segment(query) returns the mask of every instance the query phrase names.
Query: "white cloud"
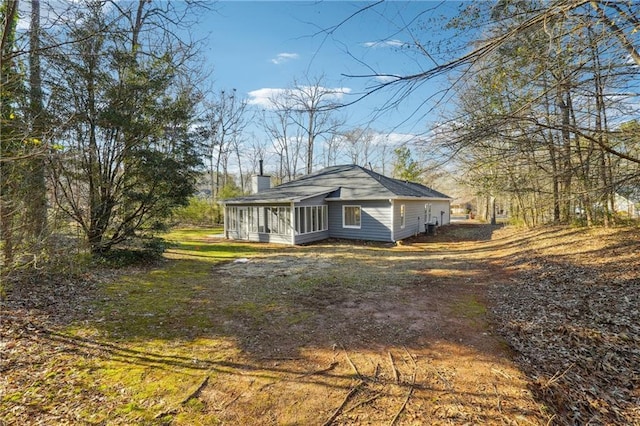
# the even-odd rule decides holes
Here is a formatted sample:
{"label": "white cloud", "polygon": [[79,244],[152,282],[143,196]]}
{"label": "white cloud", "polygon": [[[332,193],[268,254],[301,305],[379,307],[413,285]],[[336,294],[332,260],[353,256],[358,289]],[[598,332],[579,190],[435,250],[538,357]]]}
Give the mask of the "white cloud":
{"label": "white cloud", "polygon": [[287,89],[275,88],[263,88],[255,90],[248,92],[249,98],[247,102],[250,105],[255,105],[267,109],[273,108],[273,101],[281,97],[286,93]]}
{"label": "white cloud", "polygon": [[416,134],[411,134],[397,133],[391,132],[393,133],[377,133],[374,137],[374,143],[378,145],[385,144],[394,147],[403,145],[408,144],[416,140]]}
{"label": "white cloud", "polygon": [[385,83],[397,80],[399,79],[399,77],[391,75],[378,75],[374,78],[378,81],[382,83]]}
{"label": "white cloud", "polygon": [[385,40],[369,42],[366,42],[362,44],[364,47],[373,48],[378,48],[397,47],[401,47],[406,45],[406,43],[399,40],[393,39],[391,40]]}
{"label": "white cloud", "polygon": [[346,95],[351,93],[351,89],[346,87],[331,88],[304,86],[300,86],[294,89],[280,88],[263,88],[251,91],[248,94],[249,98],[247,102],[252,105],[267,109],[271,109],[275,108],[274,103],[286,104],[289,101],[296,99],[304,98],[307,92],[316,91],[323,94],[323,99],[329,101],[339,101]]}
{"label": "white cloud", "polygon": [[295,53],[289,53],[283,52],[285,53],[279,53],[275,58],[271,59],[271,62],[277,65],[281,64],[282,63],[297,59],[299,58],[299,54]]}

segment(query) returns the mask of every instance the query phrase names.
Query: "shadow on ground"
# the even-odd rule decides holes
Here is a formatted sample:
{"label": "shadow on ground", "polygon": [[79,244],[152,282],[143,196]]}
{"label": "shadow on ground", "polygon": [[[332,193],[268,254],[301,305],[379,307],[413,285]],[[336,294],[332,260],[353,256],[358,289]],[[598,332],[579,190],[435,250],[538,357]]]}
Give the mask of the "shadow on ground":
{"label": "shadow on ground", "polygon": [[[181,425],[180,414],[190,415],[191,420],[206,413],[208,421],[238,424],[395,423],[496,423],[521,418],[537,424],[544,418],[526,390],[525,381],[510,362],[507,346],[493,334],[486,315],[486,287],[508,278],[489,254],[509,241],[489,243],[498,226],[461,224],[441,228],[437,236],[420,236],[400,246],[320,243],[305,247],[284,247],[258,253],[247,251],[247,262],[211,262],[207,255],[226,251],[197,244],[182,249],[199,252],[197,256],[167,262],[154,268],[133,271],[79,287],[69,283],[63,290],[22,291],[23,303],[15,309],[16,322],[11,334],[23,342],[38,342],[47,348],[36,356],[53,358],[57,350],[82,362],[69,370],[83,371],[97,385],[92,390],[95,400],[83,402],[102,414],[106,408],[95,405],[110,387],[126,389],[112,398],[116,407],[101,416],[115,423],[171,421]],[[4,371],[23,371],[25,384],[29,370],[17,351],[7,362]],[[162,388],[186,379],[191,387],[171,399]],[[136,411],[122,408],[128,398],[136,403]],[[70,406],[78,397],[70,397],[68,402],[60,401],[60,407]],[[22,412],[33,415],[34,401]],[[35,308],[40,313],[39,322],[30,314]],[[77,387],[91,387],[78,378]],[[41,419],[56,412],[35,414]],[[17,318],[31,318],[18,324]]]}

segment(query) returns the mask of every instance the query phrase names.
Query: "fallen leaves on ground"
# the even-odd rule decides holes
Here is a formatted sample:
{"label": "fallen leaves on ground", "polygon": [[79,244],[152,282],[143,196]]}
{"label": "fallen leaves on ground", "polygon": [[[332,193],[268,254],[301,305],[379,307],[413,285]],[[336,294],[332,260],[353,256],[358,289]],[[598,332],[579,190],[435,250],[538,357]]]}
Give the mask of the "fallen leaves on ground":
{"label": "fallen leaves on ground", "polygon": [[[545,228],[529,231],[483,225],[457,225],[440,228],[438,236],[421,237],[395,248],[384,246],[360,247],[341,242],[302,248],[289,248],[275,255],[252,259],[244,265],[204,266],[202,276],[184,275],[185,284],[169,281],[158,291],[166,270],[93,271],[91,275],[57,276],[35,275],[10,287],[0,311],[0,416],[25,424],[132,423],[143,413],[154,423],[188,424],[197,419],[278,424],[287,418],[341,424],[371,423],[412,424],[486,423],[497,424],[640,424],[640,231],[636,228],[595,229]],[[194,338],[192,329],[174,330],[176,337],[157,347],[157,330],[150,328],[137,339],[117,339],[120,323],[146,317],[146,311],[135,311],[137,300],[176,295],[170,290],[181,285],[191,289],[176,301],[193,307],[192,317],[211,309],[211,321],[188,323],[210,339],[183,349]],[[163,373],[186,379],[168,398],[164,393],[139,394],[117,380],[134,369],[138,381],[157,382]],[[548,412],[538,413],[519,371],[515,370],[484,321],[487,290],[492,324],[506,339],[538,400],[548,406]],[[267,286],[256,277],[264,276],[266,264],[281,272]],[[142,280],[116,280],[120,274],[139,274]],[[219,333],[228,348],[211,344]],[[114,308],[134,310],[111,318]],[[107,362],[115,370],[98,372]],[[335,275],[336,264],[343,264],[342,273]],[[287,356],[276,357],[285,348]]]}
{"label": "fallen leaves on ground", "polygon": [[519,248],[502,259],[502,264],[512,271],[510,283],[496,286],[491,293],[494,306],[495,321],[501,332],[518,355],[517,360],[532,380],[534,394],[555,412],[553,424],[640,424],[640,231],[636,229],[602,229],[577,231],[568,227],[532,231],[520,237]]}

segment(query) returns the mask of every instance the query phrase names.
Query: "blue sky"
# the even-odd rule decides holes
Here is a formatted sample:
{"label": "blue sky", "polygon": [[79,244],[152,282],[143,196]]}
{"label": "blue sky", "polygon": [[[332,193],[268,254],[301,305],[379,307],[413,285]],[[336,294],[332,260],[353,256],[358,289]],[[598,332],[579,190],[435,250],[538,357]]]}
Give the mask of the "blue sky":
{"label": "blue sky", "polygon": [[[361,96],[368,87],[378,82],[374,79],[347,77],[345,75],[367,75],[373,72],[395,74],[411,74],[430,68],[435,64],[422,54],[407,48],[413,37],[432,44],[434,56],[436,42],[448,42],[454,34],[441,29],[447,18],[457,13],[461,2],[397,1],[378,4],[360,13],[355,13],[373,3],[367,2],[317,1],[290,2],[286,1],[223,1],[215,4],[214,9],[201,18],[199,26],[193,28],[195,37],[205,39],[203,52],[212,71],[213,87],[218,90],[234,88],[260,109],[262,99],[274,90],[290,87],[295,79],[302,82],[306,75],[314,79],[322,76],[325,87],[344,89],[342,102],[350,102]],[[419,109],[419,105],[447,84],[444,78],[421,86],[407,99],[397,106],[376,114],[392,96],[393,92],[384,91],[348,107],[342,113],[347,119],[347,127],[368,127],[381,132],[415,134],[425,132],[430,122],[437,120],[437,111],[429,112],[430,101]]]}
{"label": "blue sky", "polygon": [[[453,48],[465,45],[465,39],[443,27],[466,3],[457,1],[392,1],[380,2],[323,0],[318,1],[211,1],[209,10],[196,17],[197,23],[189,29],[192,39],[201,41],[205,72],[211,74],[203,89],[210,87],[215,92],[234,89],[247,100],[254,111],[265,110],[267,98],[274,92],[292,87],[295,81],[304,85],[306,78],[315,81],[320,78],[323,86],[340,94],[339,101],[349,105],[335,113],[345,121],[343,130],[366,129],[376,133],[375,143],[395,146],[406,143],[427,146],[418,140],[427,137],[431,124],[440,120],[439,112],[451,104],[445,101],[433,108],[440,92],[449,85],[446,77],[428,81],[412,89],[411,95],[398,104],[389,105],[399,94],[394,90],[382,90],[355,103],[365,92],[381,82],[373,78],[356,77],[374,74],[408,75],[423,71],[449,59],[437,53],[440,43],[446,44],[444,51],[459,55],[465,52]],[[254,138],[266,143],[271,141],[257,118],[247,130]],[[54,10],[53,17],[72,6],[75,0],[51,0],[47,5]],[[29,2],[21,2],[22,14],[20,29],[28,30]],[[429,58],[415,48],[415,40],[420,40],[433,58]]]}

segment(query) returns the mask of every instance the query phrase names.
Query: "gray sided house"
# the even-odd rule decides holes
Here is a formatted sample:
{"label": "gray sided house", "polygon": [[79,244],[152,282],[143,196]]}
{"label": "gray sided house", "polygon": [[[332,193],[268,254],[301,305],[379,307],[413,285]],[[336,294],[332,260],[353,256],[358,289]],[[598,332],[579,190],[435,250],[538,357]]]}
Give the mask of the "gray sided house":
{"label": "gray sided house", "polygon": [[256,194],[222,201],[225,213],[224,233],[226,238],[241,240],[290,244],[302,244],[329,238],[337,238],[391,242],[401,240],[425,231],[426,223],[442,225],[450,222],[450,197],[418,183],[393,179],[355,165],[344,165],[331,167],[272,188],[268,186],[269,176],[257,176]]}

